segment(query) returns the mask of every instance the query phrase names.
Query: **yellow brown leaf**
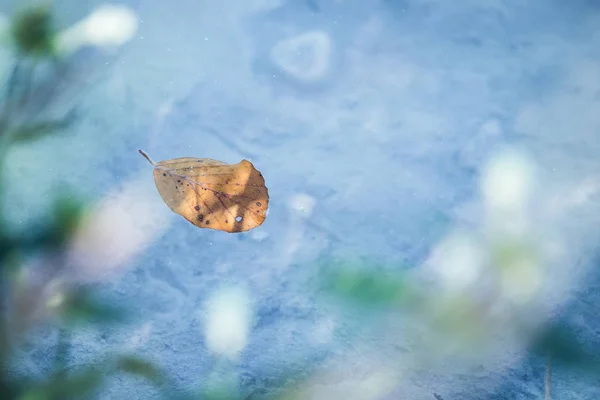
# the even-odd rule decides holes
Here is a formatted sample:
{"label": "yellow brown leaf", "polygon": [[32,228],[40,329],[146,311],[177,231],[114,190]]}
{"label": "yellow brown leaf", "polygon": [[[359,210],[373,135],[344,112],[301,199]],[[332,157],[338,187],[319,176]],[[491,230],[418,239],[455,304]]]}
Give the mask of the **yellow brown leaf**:
{"label": "yellow brown leaf", "polygon": [[167,160],[156,163],[143,151],[139,151],[154,167],[154,180],[159,193],[163,200],[172,211],[182,216],[197,227],[219,230],[232,233],[247,231],[261,225],[265,220],[268,207],[269,195],[263,176],[249,161],[243,160],[237,164],[228,164],[214,159],[185,157]]}

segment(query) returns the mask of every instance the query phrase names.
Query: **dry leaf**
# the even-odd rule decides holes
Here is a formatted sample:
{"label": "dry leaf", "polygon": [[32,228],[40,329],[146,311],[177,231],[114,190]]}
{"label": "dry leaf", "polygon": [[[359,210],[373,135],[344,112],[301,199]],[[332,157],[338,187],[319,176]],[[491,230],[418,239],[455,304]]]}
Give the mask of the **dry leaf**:
{"label": "dry leaf", "polygon": [[184,157],[154,163],[144,151],[138,150],[154,167],[154,177],[156,186],[163,200],[171,210],[187,219],[191,223],[201,228],[207,228],[229,232],[241,232],[250,230],[262,224],[266,218],[269,196],[262,174],[246,159],[237,164],[228,164],[213,159]]}

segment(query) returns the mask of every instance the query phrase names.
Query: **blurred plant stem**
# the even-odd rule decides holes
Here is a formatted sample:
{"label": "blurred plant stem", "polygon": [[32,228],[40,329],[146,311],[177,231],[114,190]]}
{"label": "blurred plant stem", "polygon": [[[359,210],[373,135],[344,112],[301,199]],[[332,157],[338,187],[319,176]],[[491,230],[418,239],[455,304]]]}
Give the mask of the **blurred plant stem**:
{"label": "blurred plant stem", "polygon": [[551,400],[551,381],[552,375],[551,356],[549,353],[546,359],[545,371],[544,390],[544,400]]}
{"label": "blurred plant stem", "polygon": [[58,330],[56,350],[55,359],[55,363],[56,367],[60,370],[65,370],[67,365],[67,359],[70,346],[70,342],[71,336],[69,332],[63,327],[59,327]]}
{"label": "blurred plant stem", "polygon": [[4,224],[4,207],[2,194],[4,193],[4,164],[7,156],[11,141],[10,131],[9,127],[10,123],[11,105],[14,94],[16,83],[16,78],[19,68],[19,62],[17,61],[13,67],[7,82],[5,83],[6,91],[2,98],[2,108],[0,112],[0,224]]}

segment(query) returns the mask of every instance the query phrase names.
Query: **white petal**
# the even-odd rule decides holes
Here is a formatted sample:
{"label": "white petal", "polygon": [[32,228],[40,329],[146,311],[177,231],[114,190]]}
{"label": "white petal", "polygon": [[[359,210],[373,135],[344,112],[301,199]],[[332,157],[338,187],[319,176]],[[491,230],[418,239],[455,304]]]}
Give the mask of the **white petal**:
{"label": "white petal", "polygon": [[206,308],[205,327],[205,333],[206,345],[211,351],[217,354],[233,358],[246,347],[252,316],[250,304],[250,300],[246,292],[238,288],[227,288],[218,291],[209,298]]}

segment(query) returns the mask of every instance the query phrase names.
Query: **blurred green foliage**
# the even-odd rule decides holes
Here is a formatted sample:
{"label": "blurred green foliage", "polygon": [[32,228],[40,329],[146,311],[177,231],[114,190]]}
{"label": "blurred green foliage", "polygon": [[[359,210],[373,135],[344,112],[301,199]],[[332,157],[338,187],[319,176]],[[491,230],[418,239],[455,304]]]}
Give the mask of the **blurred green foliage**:
{"label": "blurred green foliage", "polygon": [[[165,375],[149,361],[126,355],[103,355],[105,360],[96,364],[78,367],[69,366],[70,332],[92,323],[106,324],[125,322],[129,316],[124,309],[108,305],[99,300],[92,289],[82,286],[59,285],[48,300],[42,295],[50,286],[59,282],[66,257],[67,247],[87,210],[87,205],[65,187],[52,202],[47,218],[28,229],[18,231],[9,228],[5,218],[6,206],[0,208],[0,393],[2,399],[38,400],[79,399],[92,396],[111,375],[122,373],[130,374],[143,378],[160,389],[166,384]],[[14,65],[9,73],[0,100],[0,206],[3,206],[5,181],[8,177],[2,174],[7,154],[15,144],[25,145],[43,136],[69,128],[75,123],[74,110],[70,111],[65,119],[42,121],[35,120],[43,109],[28,117],[27,101],[35,84],[35,62],[46,59],[56,61],[53,45],[55,36],[52,9],[49,5],[28,7],[14,17],[10,28],[11,42],[14,46]],[[42,379],[27,375],[14,364],[14,356],[27,341],[28,331],[41,324],[52,324],[58,332],[58,340],[55,347],[56,356],[49,374]],[[32,257],[43,261],[31,272],[36,278],[32,281],[25,273],[27,263]],[[53,83],[60,86],[60,71]],[[45,319],[37,318],[40,310]],[[45,107],[53,107],[50,101]],[[70,60],[60,60],[64,64]]]}
{"label": "blurred green foliage", "polygon": [[[487,327],[476,298],[468,298],[462,295],[452,297],[438,292],[417,290],[417,285],[409,279],[405,271],[400,268],[386,268],[358,261],[332,261],[326,265],[326,277],[323,287],[328,295],[336,299],[347,308],[353,310],[358,308],[370,310],[369,316],[375,310],[394,310],[417,315],[428,326],[439,331],[440,337],[449,342],[456,340],[462,341],[466,350],[474,351],[475,340],[493,336],[494,332]],[[589,343],[582,341],[574,330],[561,320],[553,321],[537,326],[530,325],[525,314],[517,313],[513,323],[528,346],[530,356],[549,360],[546,364],[547,374],[558,373],[562,368],[575,372],[596,382],[600,382],[600,340]],[[529,256],[534,253],[525,243],[512,243],[508,246],[502,247],[498,253],[496,248],[491,248],[491,253],[496,256],[494,266],[501,270],[512,264],[522,254]],[[382,273],[391,270],[395,273]],[[551,392],[550,388],[546,388],[547,393]]]}
{"label": "blurred green foliage", "polygon": [[542,357],[550,357],[552,364],[558,367],[568,368],[593,379],[597,382],[600,382],[600,341],[596,340],[591,343],[586,343],[576,336],[574,330],[556,322],[550,322],[534,336],[531,347],[532,354]]}
{"label": "blurred green foliage", "polygon": [[404,306],[408,307],[418,304],[418,295],[411,284],[400,275],[393,276],[385,275],[382,273],[375,274],[371,271],[374,266],[370,265],[366,268],[354,268],[347,264],[344,268],[339,268],[335,271],[331,272],[325,281],[326,288],[338,297],[350,301],[357,303],[357,305],[365,305],[369,307],[396,306]]}
{"label": "blurred green foliage", "polygon": [[18,52],[25,56],[46,57],[54,54],[53,44],[56,32],[53,25],[51,5],[43,5],[37,5],[20,12],[14,19],[11,29],[12,36]]}

